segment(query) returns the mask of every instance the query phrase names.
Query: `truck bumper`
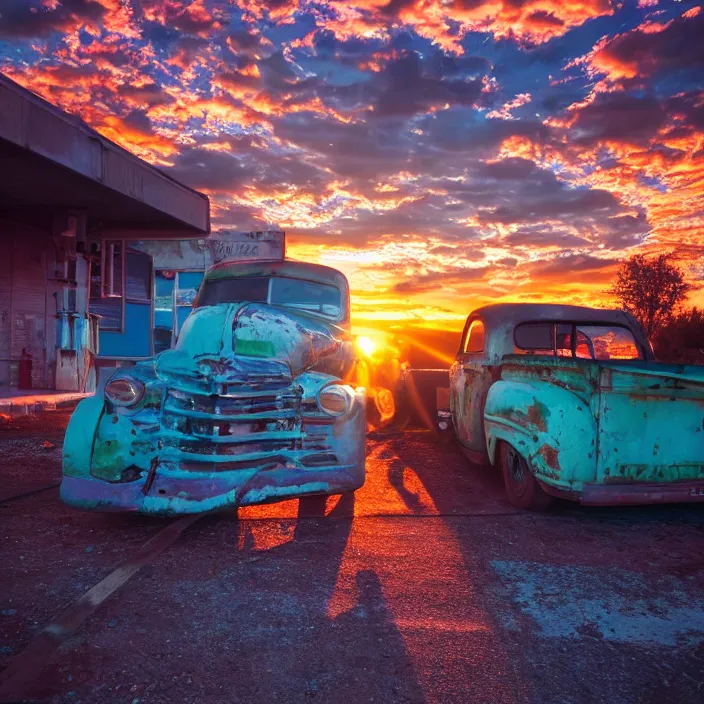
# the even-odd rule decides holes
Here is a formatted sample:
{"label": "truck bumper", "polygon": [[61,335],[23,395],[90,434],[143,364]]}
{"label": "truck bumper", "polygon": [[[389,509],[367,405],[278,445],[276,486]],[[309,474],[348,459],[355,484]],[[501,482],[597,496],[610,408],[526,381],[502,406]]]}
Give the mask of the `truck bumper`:
{"label": "truck bumper", "polygon": [[338,494],[354,491],[364,485],[365,469],[363,461],[360,465],[346,465],[304,469],[284,467],[260,471],[244,480],[240,472],[222,472],[215,475],[196,477],[184,476],[184,472],[157,471],[152,481],[145,477],[132,482],[114,483],[95,478],[64,477],[60,489],[61,499],[65,503],[76,508],[87,510],[130,512],[167,516],[209,512],[241,506],[271,502],[317,494]]}
{"label": "truck bumper", "polygon": [[612,505],[640,505],[664,503],[697,502],[704,502],[704,480],[690,480],[665,484],[656,483],[628,484],[585,484],[581,491],[571,491],[562,489],[540,482],[546,493],[561,498],[577,501],[585,505],[605,506]]}

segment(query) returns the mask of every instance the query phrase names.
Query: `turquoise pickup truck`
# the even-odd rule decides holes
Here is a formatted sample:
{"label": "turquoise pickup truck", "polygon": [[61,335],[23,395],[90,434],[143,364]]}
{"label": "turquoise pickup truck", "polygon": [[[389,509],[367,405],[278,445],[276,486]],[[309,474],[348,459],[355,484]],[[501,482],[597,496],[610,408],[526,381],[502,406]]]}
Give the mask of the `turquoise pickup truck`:
{"label": "turquoise pickup truck", "polygon": [[64,443],[61,500],[74,507],[91,510],[134,511],[156,515],[197,513],[310,495],[352,493],[365,482],[366,390],[352,379],[357,357],[350,330],[349,284],[342,273],[324,266],[288,260],[219,263],[208,270],[174,348],[101,380],[97,394],[81,402],[70,420]]}
{"label": "turquoise pickup truck", "polygon": [[704,501],[704,367],[658,364],[654,359],[651,347],[636,319],[622,311],[544,304],[499,304],[480,308],[468,316],[457,357],[450,371],[450,417],[459,446],[470,459],[500,467],[509,501],[520,508],[538,510],[546,507],[555,496],[595,505]]}

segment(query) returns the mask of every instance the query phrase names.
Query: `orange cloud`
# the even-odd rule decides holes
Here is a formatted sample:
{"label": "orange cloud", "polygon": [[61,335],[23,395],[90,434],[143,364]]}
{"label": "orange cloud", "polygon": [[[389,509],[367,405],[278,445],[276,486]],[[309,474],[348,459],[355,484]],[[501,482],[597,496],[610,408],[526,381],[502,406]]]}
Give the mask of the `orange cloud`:
{"label": "orange cloud", "polygon": [[613,14],[611,0],[569,0],[560,4],[547,0],[527,0],[518,4],[507,0],[487,0],[476,2],[464,0],[400,0],[396,2],[385,0],[357,0],[352,4],[339,0],[331,0],[330,4],[338,15],[331,21],[327,16],[319,21],[319,26],[331,31],[340,39],[352,37],[385,37],[393,26],[411,26],[419,35],[429,39],[447,51],[462,54],[461,40],[468,31],[489,32],[497,38],[512,38],[527,44],[539,44],[566,33],[570,29],[596,17]]}
{"label": "orange cloud", "polygon": [[592,74],[604,74],[607,80],[612,82],[647,78],[659,71],[686,68],[703,70],[704,64],[704,54],[701,47],[704,34],[704,16],[699,6],[685,12],[679,17],[664,23],[649,21],[628,32],[610,37],[603,37],[590,53],[577,61],[584,63]]}

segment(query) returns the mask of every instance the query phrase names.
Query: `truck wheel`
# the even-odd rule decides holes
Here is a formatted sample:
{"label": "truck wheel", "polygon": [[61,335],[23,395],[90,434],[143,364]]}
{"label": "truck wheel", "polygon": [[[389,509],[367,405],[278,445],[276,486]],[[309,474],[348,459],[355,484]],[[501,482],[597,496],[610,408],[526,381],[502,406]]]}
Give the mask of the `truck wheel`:
{"label": "truck wheel", "polygon": [[502,442],[499,449],[500,455],[500,463],[507,497],[510,503],[519,508],[528,510],[539,511],[546,509],[554,499],[544,491],[530,470],[525,459],[508,443]]}

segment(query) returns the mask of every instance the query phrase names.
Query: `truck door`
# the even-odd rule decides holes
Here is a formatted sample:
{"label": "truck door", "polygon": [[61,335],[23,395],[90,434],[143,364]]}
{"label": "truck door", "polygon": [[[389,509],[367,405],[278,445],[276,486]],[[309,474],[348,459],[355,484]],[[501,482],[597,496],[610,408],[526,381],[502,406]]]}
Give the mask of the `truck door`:
{"label": "truck door", "polygon": [[485,350],[485,326],[482,320],[476,318],[469,321],[464,333],[460,350],[451,371],[451,408],[456,435],[459,442],[469,450],[483,454],[485,450],[485,442],[483,426],[483,408],[488,388],[491,382]]}

